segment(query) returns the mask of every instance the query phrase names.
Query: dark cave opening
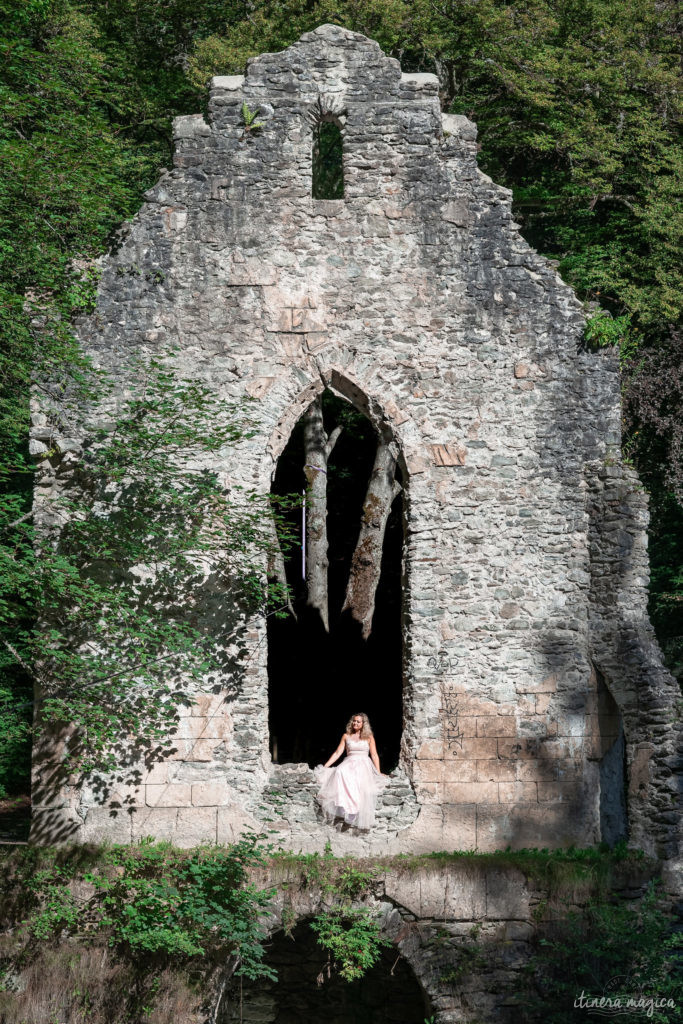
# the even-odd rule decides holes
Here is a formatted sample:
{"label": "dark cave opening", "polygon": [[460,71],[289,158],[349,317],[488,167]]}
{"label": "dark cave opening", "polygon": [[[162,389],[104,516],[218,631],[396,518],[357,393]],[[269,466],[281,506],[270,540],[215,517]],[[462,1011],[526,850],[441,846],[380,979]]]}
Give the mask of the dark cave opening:
{"label": "dark cave opening", "polygon": [[[367,641],[362,638],[360,627],[348,612],[341,612],[352,556],[359,535],[361,513],[377,445],[377,435],[370,421],[347,401],[327,390],[322,398],[325,428],[329,433],[337,424],[344,426],[327,466],[330,631],[326,633],[317,610],[308,607],[300,546],[294,544],[286,554],[286,570],[296,615],[269,619],[268,632],[269,713],[271,757],[278,763],[324,763],[335,749],[352,713],[367,712],[375,734],[382,772],[389,772],[398,762],[402,727],[402,642],[401,615],[403,528],[403,493],[394,500],[386,529],[372,631]],[[274,494],[301,494],[305,490],[303,428],[299,420],[278,463],[272,489]],[[301,508],[289,513],[295,534],[301,543]]]}
{"label": "dark cave opening", "polygon": [[348,982],[328,970],[328,955],[318,944],[308,922],[302,921],[290,933],[278,932],[269,944],[266,962],[277,971],[277,981],[262,979],[255,981],[234,982],[227,1001],[228,1009],[223,1018],[224,1024],[241,1021],[245,1024],[363,1024],[419,1024],[430,1017],[433,1012],[428,998],[421,988],[410,965],[394,947],[384,949],[378,962],[358,980]]}

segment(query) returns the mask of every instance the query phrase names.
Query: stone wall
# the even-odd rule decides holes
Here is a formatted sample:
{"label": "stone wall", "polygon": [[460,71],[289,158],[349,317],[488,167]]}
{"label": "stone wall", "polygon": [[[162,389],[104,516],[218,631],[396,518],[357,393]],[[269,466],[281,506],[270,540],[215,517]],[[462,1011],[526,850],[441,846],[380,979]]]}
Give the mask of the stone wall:
{"label": "stone wall", "polygon": [[[424,1024],[517,1024],[535,995],[543,1005],[529,1018],[537,1022],[563,1010],[558,991],[536,981],[555,972],[527,970],[534,955],[549,960],[540,939],[566,940],[563,973],[570,1010],[574,984],[599,997],[607,971],[617,974],[621,992],[661,998],[663,950],[653,946],[654,963],[627,974],[658,930],[650,902],[634,949],[629,948],[623,911],[637,912],[661,865],[640,855],[624,857],[502,853],[491,855],[449,854],[368,859],[283,855],[268,858],[248,870],[250,883],[270,895],[260,920],[265,965],[277,970],[277,981],[234,977],[238,965],[233,941],[209,942],[204,955],[189,957],[171,951],[184,923],[171,913],[167,945],[156,951],[121,948],[102,924],[105,909],[91,878],[110,876],[116,856],[96,848],[46,851],[38,858],[15,847],[3,851],[3,987],[0,999],[2,1024],[134,1019],[173,1024],[289,1024],[345,1024]],[[382,963],[364,973],[361,983],[343,981],[309,926],[313,918],[338,911],[346,920],[360,911],[377,927],[386,944]],[[133,878],[141,872],[157,894],[170,882],[163,851],[149,850],[119,869],[129,881],[118,894],[131,900]],[[569,960],[566,947],[576,950],[577,936],[566,916],[598,901],[604,914],[584,918],[595,922],[592,950],[608,951],[595,962],[591,949]],[[44,872],[38,905],[30,884],[38,862]],[[149,890],[137,890],[143,932]],[[53,914],[61,906],[72,910],[72,925]],[[52,931],[49,941],[34,934],[38,923]],[[193,906],[192,892],[181,882],[186,908]],[[658,898],[656,916],[667,906]]]}
{"label": "stone wall", "polygon": [[647,612],[647,585],[650,579],[647,552],[648,498],[633,471],[610,460],[605,464],[587,467],[589,489],[591,573],[590,634],[592,656],[623,716],[628,770],[628,806],[630,833],[633,843],[656,852],[661,857],[675,859],[680,848],[680,789],[681,767],[680,688],[662,665],[661,656]]}
{"label": "stone wall", "polygon": [[[319,820],[314,807],[312,779],[306,766],[274,766],[269,758],[265,624],[251,623],[249,667],[199,687],[175,737],[173,756],[152,765],[139,762],[136,775],[66,782],[58,776],[59,749],[48,742],[35,753],[34,842],[61,838],[130,840],[148,834],[186,844],[232,840],[243,825],[274,821],[284,844],[296,849],[371,852],[584,844],[600,840],[600,723],[595,666],[603,674],[623,716],[629,776],[629,822],[634,842],[673,856],[674,683],[662,667],[646,618],[646,523],[643,501],[619,464],[620,420],[618,365],[613,354],[582,351],[583,314],[580,304],[549,263],[528,247],[511,216],[511,194],[477,170],[475,126],[464,117],[440,114],[436,77],[406,74],[369,39],[328,24],[286,50],[250,60],[246,77],[215,78],[211,88],[208,123],[200,116],[177,118],[174,168],[152,189],[119,248],[104,261],[96,312],[78,326],[85,350],[118,381],[118,392],[91,415],[100,422],[124,399],[138,358],[167,357],[181,370],[210,383],[219,399],[258,398],[259,430],[241,449],[207,464],[225,485],[268,491],[278,457],[300,415],[326,386],[364,411],[380,434],[398,442],[406,499],[403,704],[405,711],[401,763],[380,811],[380,828],[368,835],[339,832]],[[36,411],[34,449],[39,459],[48,442],[65,456],[40,462],[35,515],[48,528],[55,499],[68,490],[81,439],[57,434],[43,412]],[[312,138],[317,122],[330,115],[344,128],[344,200],[311,199]],[[242,103],[265,124],[256,135],[244,130]]]}
{"label": "stone wall", "polygon": [[[580,911],[596,893],[596,882],[587,873],[554,885],[547,871],[534,874],[512,864],[487,862],[473,858],[470,863],[454,858],[450,863],[386,864],[377,872],[372,894],[361,903],[379,917],[385,937],[391,942],[389,964],[403,963],[420,986],[425,997],[425,1012],[420,1017],[401,1016],[400,987],[386,989],[387,1003],[394,1011],[377,1019],[417,1024],[432,1016],[436,1024],[476,1024],[480,1022],[514,1022],[520,1019],[520,1008],[534,987],[525,971],[540,939],[556,936],[556,929],[569,911]],[[276,943],[272,963],[278,967],[279,983],[272,985],[260,981],[228,988],[219,1007],[219,1024],[242,1019],[248,1024],[286,1024],[287,987],[293,983],[289,971],[302,982],[299,1003],[303,1020],[339,1019],[333,1007],[322,1013],[326,995],[303,983],[308,970],[325,968],[325,952],[307,942],[306,921],[329,907],[333,898],[315,883],[306,883],[295,865],[289,871],[276,868],[257,874],[258,884],[277,887],[269,927],[272,936],[280,936],[283,923],[295,933],[296,944]],[[625,863],[613,876],[612,898],[633,901],[642,897],[653,874],[653,863]],[[382,971],[371,976],[375,993],[382,990]],[[374,1019],[369,1011],[358,1020]],[[330,982],[322,978],[322,990]]]}

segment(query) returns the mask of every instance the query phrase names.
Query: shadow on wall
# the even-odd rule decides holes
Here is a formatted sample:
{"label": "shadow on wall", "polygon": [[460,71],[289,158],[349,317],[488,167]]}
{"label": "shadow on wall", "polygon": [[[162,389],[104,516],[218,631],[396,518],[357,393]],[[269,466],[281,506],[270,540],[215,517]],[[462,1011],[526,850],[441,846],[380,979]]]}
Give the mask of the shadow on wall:
{"label": "shadow on wall", "polygon": [[[106,807],[110,820],[125,819],[128,824],[122,827],[122,837],[130,828],[130,818],[139,807],[139,788],[143,781],[143,772],[170,758],[204,762],[225,760],[225,741],[218,735],[224,714],[242,696],[250,607],[243,601],[241,592],[228,584],[224,574],[218,572],[196,580],[196,600],[189,600],[186,607],[173,609],[175,618],[190,625],[211,640],[219,638],[213,646],[213,660],[204,684],[209,692],[202,691],[203,702],[212,706],[199,734],[189,737],[182,729],[197,698],[196,684],[180,681],[171,687],[166,706],[167,735],[158,741],[122,738],[113,749],[116,770],[108,773],[88,772],[80,778],[90,807]],[[70,806],[73,802],[74,779],[82,742],[75,727],[47,722],[34,747],[34,761],[30,839],[36,846],[63,843],[74,839],[83,822]],[[152,588],[141,588],[141,603],[155,598]],[[144,715],[146,695],[142,690],[136,698]]]}
{"label": "shadow on wall", "polygon": [[[553,820],[557,833],[553,846],[604,842],[612,847],[628,836],[626,748],[622,714],[602,675],[571,641],[552,634],[546,637],[545,659],[548,678],[554,681],[555,692],[550,693],[550,703],[544,720],[538,719],[539,736],[520,741],[520,755],[536,758],[540,804],[545,803],[545,829]],[[547,845],[538,838],[528,845]],[[515,840],[513,846],[523,845]]]}
{"label": "shadow on wall", "polygon": [[647,613],[647,589],[648,569],[646,528],[648,520],[647,497],[632,469],[607,463],[588,467],[591,532],[591,641],[594,660],[600,669],[623,718],[628,767],[627,807],[629,839],[647,852],[666,859],[679,857],[681,716],[679,711],[680,689],[664,665]]}

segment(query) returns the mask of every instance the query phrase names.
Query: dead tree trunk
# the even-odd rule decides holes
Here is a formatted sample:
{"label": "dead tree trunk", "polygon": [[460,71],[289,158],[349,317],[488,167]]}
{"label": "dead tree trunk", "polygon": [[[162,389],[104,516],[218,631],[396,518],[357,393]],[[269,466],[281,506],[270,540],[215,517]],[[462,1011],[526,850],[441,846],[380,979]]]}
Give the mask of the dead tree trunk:
{"label": "dead tree trunk", "polygon": [[328,586],[327,491],[327,472],[328,460],[341,431],[342,427],[336,427],[328,437],[324,429],[321,399],[317,398],[303,415],[305,461],[304,470],[308,485],[306,497],[307,526],[306,531],[306,579],[308,594],[308,605],[318,609],[325,629],[329,633]]}
{"label": "dead tree trunk", "polygon": [[271,547],[268,557],[268,576],[274,579],[279,588],[278,600],[282,600],[288,611],[296,619],[297,617],[291,599],[291,594],[286,574],[285,560],[277,533],[277,529],[274,522],[271,522],[272,531],[271,540]]}
{"label": "dead tree trunk", "polygon": [[349,609],[353,617],[362,625],[362,638],[367,639],[371,633],[377,587],[379,582],[384,538],[389,515],[393,502],[402,489],[400,484],[395,480],[396,462],[395,446],[380,439],[364,502],[359,536],[352,559],[343,610]]}

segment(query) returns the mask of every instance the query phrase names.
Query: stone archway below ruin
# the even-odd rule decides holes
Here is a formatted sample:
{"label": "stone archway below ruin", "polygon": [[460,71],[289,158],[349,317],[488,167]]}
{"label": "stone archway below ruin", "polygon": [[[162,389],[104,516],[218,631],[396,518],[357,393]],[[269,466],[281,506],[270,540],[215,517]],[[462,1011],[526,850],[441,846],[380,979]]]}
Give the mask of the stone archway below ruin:
{"label": "stone archway below ruin", "polygon": [[[529,992],[529,961],[548,927],[554,927],[569,905],[585,909],[605,882],[596,875],[577,886],[576,861],[567,856],[567,874],[548,871],[552,854],[524,856],[500,854],[496,860],[452,854],[436,859],[430,856],[381,862],[374,867],[362,862],[323,857],[276,860],[253,874],[256,885],[276,888],[268,929],[266,963],[278,971],[279,983],[231,981],[224,991],[216,1024],[362,1024],[470,1024],[515,1019],[519,1014],[519,996]],[[354,988],[328,973],[327,951],[319,946],[309,922],[334,908],[356,912],[364,909],[388,942],[378,968],[366,974],[364,983]],[[616,894],[628,887],[644,894],[656,872],[655,864],[637,859],[612,863],[609,887]],[[365,871],[365,887],[350,904],[341,893],[344,871]]]}
{"label": "stone archway below ruin", "polygon": [[348,1024],[420,1024],[432,1014],[431,1003],[418,982],[410,965],[392,945],[382,951],[379,962],[360,979],[348,982],[334,972],[326,952],[318,944],[308,922],[303,920],[288,934],[281,930],[273,936],[268,946],[267,963],[277,971],[277,981],[236,982],[233,986],[218,1024]]}

